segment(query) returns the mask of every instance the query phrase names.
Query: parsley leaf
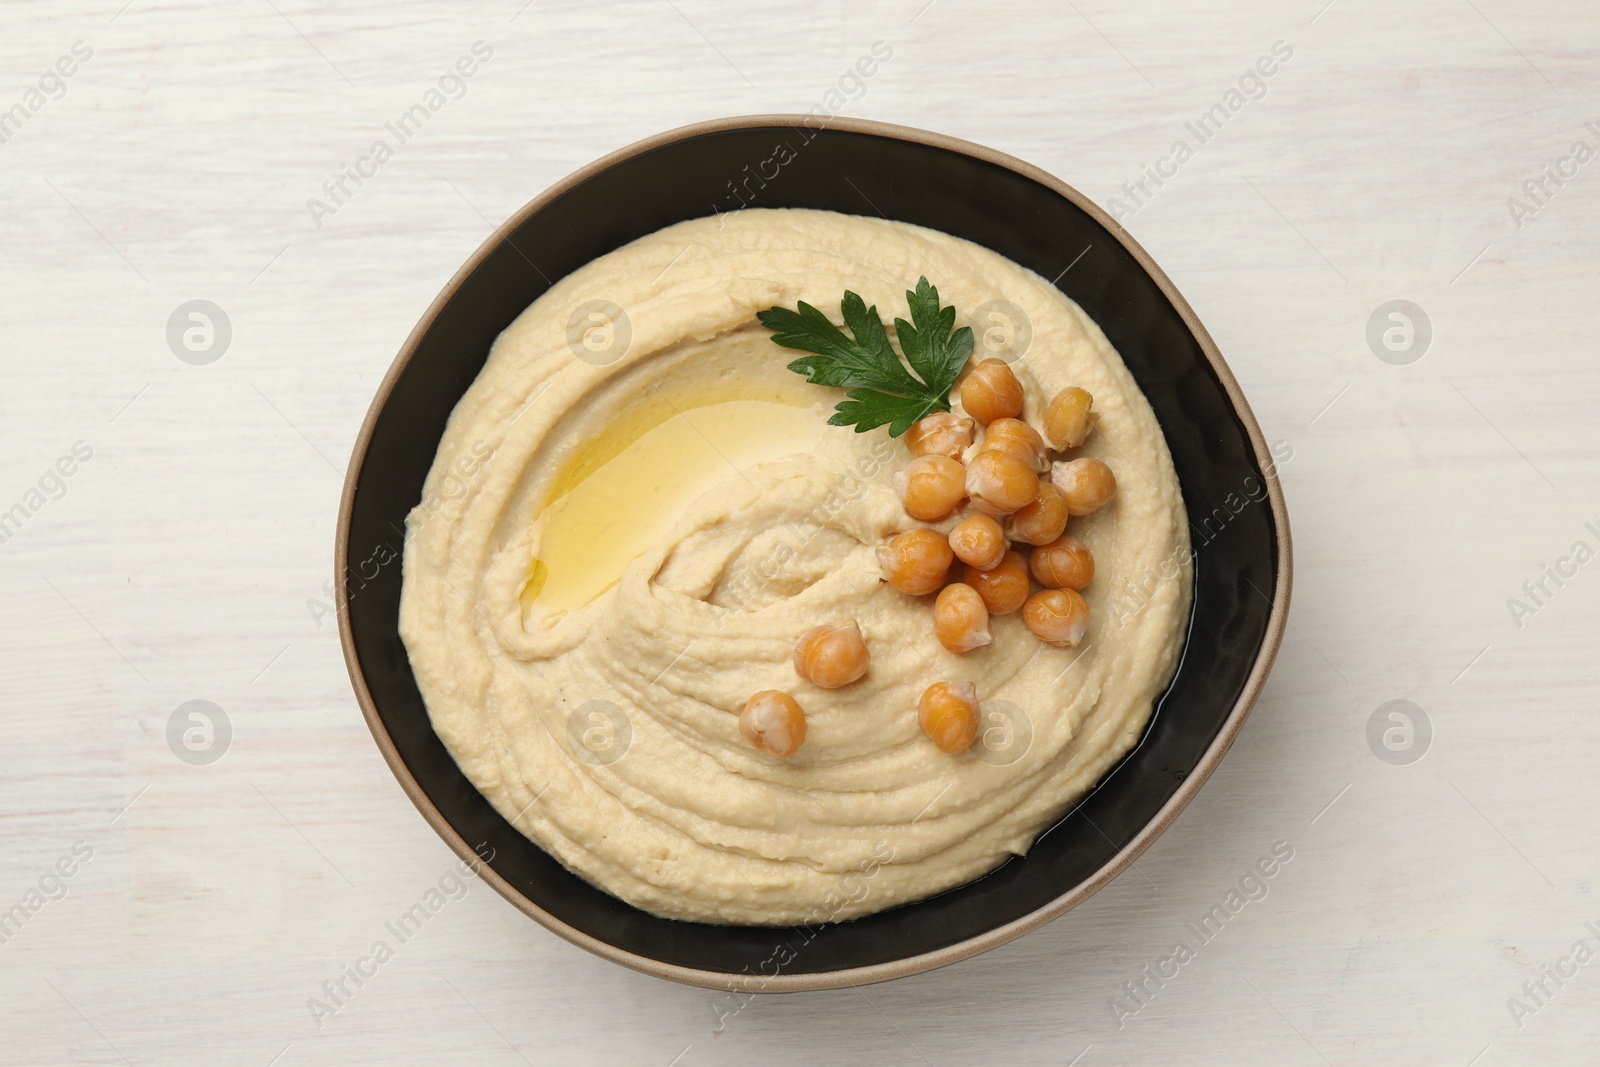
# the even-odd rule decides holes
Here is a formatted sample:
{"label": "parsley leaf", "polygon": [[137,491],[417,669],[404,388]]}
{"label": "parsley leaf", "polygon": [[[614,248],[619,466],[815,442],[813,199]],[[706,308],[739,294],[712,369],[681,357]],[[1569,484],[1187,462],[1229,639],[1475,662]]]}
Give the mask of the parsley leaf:
{"label": "parsley leaf", "polygon": [[973,350],[973,334],[967,326],[953,332],[955,308],[941,306],[936,288],[922,276],[915,291],[906,292],[912,322],[895,318],[896,332],[907,363],[894,352],[875,307],[868,308],[857,294],[846,290],[841,302],[841,313],[853,336],[847,336],[816,308],[802,301],[796,310],[774,307],[758,314],[759,322],[775,332],[772,341],[781,346],[811,353],[788,364],[790,370],[806,375],[810,382],[849,390],[829,421],[831,425],[854,426],[859,433],[887,424],[892,438],[902,435],[913,423],[935,410],[949,410],[948,393]]}

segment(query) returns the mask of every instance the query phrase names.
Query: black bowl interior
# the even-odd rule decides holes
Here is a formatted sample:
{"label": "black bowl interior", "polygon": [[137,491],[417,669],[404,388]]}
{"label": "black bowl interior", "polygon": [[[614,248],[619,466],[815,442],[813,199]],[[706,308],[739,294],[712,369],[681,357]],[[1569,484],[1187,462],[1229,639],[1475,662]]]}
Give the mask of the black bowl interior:
{"label": "black bowl interior", "polygon": [[[859,968],[938,950],[1026,916],[1091,877],[1146,826],[1199,762],[1232,710],[1265,638],[1278,559],[1271,508],[1228,504],[1265,491],[1247,432],[1214,371],[1170,300],[1125,247],[1083,209],[1027,176],[949,149],[877,134],[770,126],[699,134],[634,155],[576,184],[511,231],[452,295],[418,345],[376,420],[355,490],[349,525],[349,619],[357,657],[379,715],[403,760],[437,809],[469,844],[492,856],[492,868],[543,910],[594,938],[647,958],[713,972],[770,974],[778,945],[805,946],[781,966],[786,975]],[[1127,362],[1164,428],[1190,515],[1197,565],[1192,623],[1182,663],[1141,744],[1079,805],[1042,836],[1028,856],[954,891],[866,918],[804,930],[701,925],[657,918],[581,881],[511,827],[467,781],[433,730],[397,630],[402,570],[386,561],[400,550],[404,518],[416,504],[449,413],[478,372],[496,336],[556,278],[640,236],[679,221],[736,207],[727,183],[767,172],[779,143],[794,151],[773,179],[743,186],[755,206],[803,207],[889,217],[974,240],[1053,280],[1097,321]]]}

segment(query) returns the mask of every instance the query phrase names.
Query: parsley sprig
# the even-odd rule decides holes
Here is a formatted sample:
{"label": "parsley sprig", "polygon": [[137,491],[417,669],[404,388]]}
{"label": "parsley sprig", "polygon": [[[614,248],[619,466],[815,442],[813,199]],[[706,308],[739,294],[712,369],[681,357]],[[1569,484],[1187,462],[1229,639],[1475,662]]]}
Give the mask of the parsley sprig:
{"label": "parsley sprig", "polygon": [[800,301],[796,310],[777,307],[758,313],[759,322],[776,332],[772,338],[777,345],[810,353],[788,364],[790,370],[806,375],[809,382],[849,390],[828,423],[840,426],[854,425],[858,433],[888,424],[891,437],[900,436],[915,422],[935,410],[949,410],[949,392],[973,350],[973,333],[968,326],[954,331],[955,307],[941,305],[937,290],[922,276],[915,290],[906,292],[911,322],[898,318],[893,321],[905,362],[895,353],[875,306],[868,308],[857,293],[845,291],[840,310],[852,336],[848,336],[815,307]]}

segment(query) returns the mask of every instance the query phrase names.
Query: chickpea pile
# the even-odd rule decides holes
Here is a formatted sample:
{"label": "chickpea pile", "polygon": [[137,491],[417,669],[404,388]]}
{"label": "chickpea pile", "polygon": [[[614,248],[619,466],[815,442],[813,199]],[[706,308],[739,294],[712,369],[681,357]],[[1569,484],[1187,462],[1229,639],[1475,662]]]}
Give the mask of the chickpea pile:
{"label": "chickpea pile", "polygon": [[[944,649],[966,655],[991,644],[990,617],[1021,610],[1024,625],[1041,641],[1058,647],[1076,647],[1086,638],[1089,607],[1080,592],[1094,577],[1094,559],[1086,545],[1065,532],[1070,518],[1096,512],[1114,497],[1117,483],[1111,469],[1098,459],[1060,455],[1082,446],[1089,433],[1093,397],[1077,386],[1063,389],[1047,404],[1040,426],[1023,419],[1025,391],[1007,363],[990,358],[969,369],[958,390],[964,415],[941,411],[911,426],[904,439],[914,459],[897,476],[894,484],[909,517],[929,524],[959,518],[946,536],[924,526],[899,534],[877,550],[886,581],[894,588],[913,597],[933,594],[933,631]],[[919,705],[919,723],[939,749],[955,755],[969,747],[977,736],[981,705],[973,683],[939,681],[928,687]]]}
{"label": "chickpea pile", "polygon": [[[1095,562],[1087,546],[1065,532],[1070,519],[1090,514],[1112,501],[1117,479],[1105,463],[1090,457],[1063,458],[1060,454],[1080,447],[1088,436],[1093,399],[1086,390],[1069,386],[1053,396],[1038,427],[1023,420],[1024,389],[1006,362],[989,358],[970,368],[958,388],[964,415],[939,411],[909,427],[903,439],[914,458],[893,480],[908,517],[935,524],[962,513],[947,534],[923,526],[898,534],[876,550],[884,578],[892,588],[911,597],[935,594],[932,626],[939,643],[953,654],[971,654],[991,643],[990,617],[1020,610],[1024,624],[1041,641],[1057,647],[1076,647],[1087,634],[1089,607],[1080,592],[1094,578]],[[818,688],[835,689],[858,681],[868,671],[869,651],[855,620],[817,627],[800,636],[794,650],[795,673]],[[955,756],[970,747],[978,735],[981,707],[973,682],[940,680],[927,687],[917,706],[919,727],[939,750]],[[805,711],[791,693],[769,689],[750,697],[739,718],[741,734],[756,749],[785,759],[799,749],[806,735]]]}

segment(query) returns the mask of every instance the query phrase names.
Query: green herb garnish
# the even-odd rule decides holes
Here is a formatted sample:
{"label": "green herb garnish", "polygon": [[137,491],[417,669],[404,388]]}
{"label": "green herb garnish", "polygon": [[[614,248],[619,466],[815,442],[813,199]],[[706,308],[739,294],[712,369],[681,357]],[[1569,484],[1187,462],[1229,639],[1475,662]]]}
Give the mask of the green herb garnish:
{"label": "green herb garnish", "polygon": [[861,297],[847,289],[841,301],[841,313],[853,337],[840,330],[818,309],[802,301],[797,310],[775,307],[757,314],[761,324],[775,331],[773,343],[812,354],[788,363],[788,369],[805,375],[811,383],[849,389],[829,420],[830,425],[854,425],[858,433],[888,424],[891,438],[900,436],[914,423],[935,410],[949,411],[949,392],[973,350],[973,333],[968,326],[952,332],[956,313],[953,306],[941,306],[936,288],[921,276],[915,291],[905,292],[912,322],[897,318],[894,323],[905,364],[893,349],[875,306],[868,309]]}

